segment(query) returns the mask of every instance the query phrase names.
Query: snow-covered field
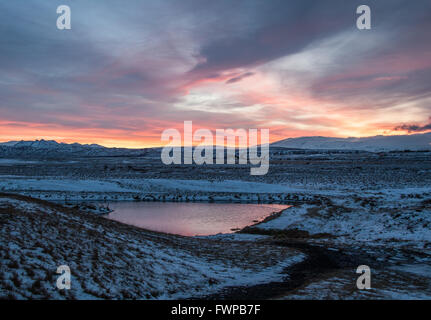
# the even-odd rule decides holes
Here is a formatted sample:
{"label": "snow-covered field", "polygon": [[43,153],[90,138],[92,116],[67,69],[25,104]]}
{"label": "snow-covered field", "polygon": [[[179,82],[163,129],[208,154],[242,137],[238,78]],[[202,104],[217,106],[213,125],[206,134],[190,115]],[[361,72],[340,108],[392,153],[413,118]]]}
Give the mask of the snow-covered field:
{"label": "snow-covered field", "polygon": [[307,137],[291,138],[279,141],[272,145],[287,148],[295,148],[332,150],[363,150],[375,152],[397,150],[427,150],[431,149],[431,133],[425,133],[423,134],[404,135],[382,136],[378,136],[357,138],[353,137],[347,138],[319,137],[320,136]]}
{"label": "snow-covered field", "polygon": [[71,200],[75,201],[96,200],[124,201],[131,200],[183,201],[189,200],[196,201],[207,201],[212,200],[227,201],[250,202],[262,201],[271,202],[281,202],[288,200],[287,195],[293,193],[312,194],[317,192],[306,192],[306,188],[294,187],[283,184],[274,184],[235,180],[212,181],[202,180],[158,179],[74,179],[61,177],[55,178],[40,177],[36,178],[3,176],[0,182],[0,190],[4,192],[12,192],[52,201]]}
{"label": "snow-covered field", "polygon": [[[285,203],[293,206],[257,225],[251,226],[236,234],[191,238],[168,235],[138,229],[58,205],[7,195],[0,197],[0,228],[2,264],[0,272],[0,293],[3,298],[162,298],[199,297],[217,294],[228,287],[256,288],[259,284],[286,280],[282,271],[294,270],[292,277],[296,277],[300,271],[291,268],[304,262],[305,281],[281,294],[266,292],[264,297],[289,299],[302,298],[366,299],[383,298],[431,298],[431,257],[431,152],[393,152],[379,153],[272,148],[269,173],[265,176],[249,176],[249,167],[232,165],[212,166],[163,166],[156,151],[149,151],[142,157],[130,156],[41,159],[1,159],[0,164],[0,192],[18,194],[44,200],[59,200],[74,207],[72,200],[84,201],[93,200],[117,201],[122,200],[147,201],[220,201]],[[65,294],[55,288],[56,266],[69,263],[76,286]],[[367,264],[372,268],[374,288],[368,292],[356,289],[356,266]]]}
{"label": "snow-covered field", "polygon": [[363,197],[356,195],[350,195],[342,197],[332,197],[330,202],[323,203],[319,205],[312,205],[308,204],[295,206],[285,210],[278,218],[256,226],[256,228],[266,230],[300,230],[308,232],[311,236],[325,233],[333,236],[332,241],[343,243],[351,243],[364,242],[368,245],[387,244],[392,245],[412,243],[416,247],[426,250],[431,254],[431,204],[429,200],[431,194],[428,190],[424,193],[418,193],[420,198],[402,199],[398,194],[398,199],[390,197],[386,194]]}
{"label": "snow-covered field", "polygon": [[[15,299],[73,298],[78,299],[162,299],[198,297],[215,293],[225,286],[243,286],[282,280],[286,275],[282,273],[283,269],[302,260],[305,255],[289,248],[258,244],[251,241],[226,241],[189,238],[157,233],[138,229],[90,214],[86,214],[59,206],[22,197],[11,197],[2,195],[0,199],[0,253],[2,263],[0,267],[0,298]],[[59,265],[69,265],[72,274],[71,290],[57,290],[56,285],[57,276],[56,271]]]}

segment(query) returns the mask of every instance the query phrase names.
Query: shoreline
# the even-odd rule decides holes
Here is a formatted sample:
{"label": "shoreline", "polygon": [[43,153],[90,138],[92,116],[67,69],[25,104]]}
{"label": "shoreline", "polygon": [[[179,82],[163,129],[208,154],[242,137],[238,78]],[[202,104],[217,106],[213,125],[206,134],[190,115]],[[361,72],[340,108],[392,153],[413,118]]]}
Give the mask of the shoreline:
{"label": "shoreline", "polygon": [[[184,287],[183,291],[174,294],[167,290],[151,293],[147,298],[157,298],[162,297],[171,299],[195,296],[198,291],[187,289],[191,285],[184,285],[195,280],[194,286],[204,286],[199,295],[203,296],[210,292],[217,292],[228,285],[249,285],[279,279],[280,273],[288,265],[302,260],[302,254],[298,251],[252,241],[224,241],[213,239],[181,236],[147,230],[122,223],[105,219],[99,216],[82,212],[53,203],[20,195],[0,193],[0,218],[8,218],[6,226],[11,225],[17,237],[12,239],[4,224],[0,230],[0,236],[2,240],[0,249],[9,251],[10,241],[15,241],[22,248],[15,253],[9,252],[0,271],[0,297],[8,292],[19,299],[36,292],[47,294],[51,297],[61,298],[54,289],[45,289],[39,292],[34,288],[29,291],[20,289],[9,283],[9,276],[3,277],[8,269],[14,277],[22,277],[25,272],[12,271],[23,263],[31,250],[40,246],[46,247],[42,252],[50,252],[47,262],[61,253],[65,245],[75,254],[68,253],[65,261],[70,264],[75,280],[79,282],[78,292],[71,292],[64,298],[81,299],[92,295],[106,299],[113,298],[145,298],[144,291],[118,293],[107,291],[102,286],[100,291],[84,287],[88,277],[96,277],[95,281],[107,272],[112,273],[112,263],[126,263],[134,268],[114,268],[115,272],[126,275],[106,275],[111,289],[116,287],[115,283],[131,276],[134,280],[128,284],[131,288],[135,285],[165,286]],[[171,273],[151,284],[149,278],[157,276],[160,270],[180,267],[182,271],[173,278]],[[40,262],[37,273],[52,273],[56,269],[55,265],[50,267],[54,270],[45,269],[52,263]],[[93,273],[91,265],[95,263],[92,257],[95,247],[97,252],[107,252],[98,256],[97,264],[99,272]],[[161,266],[152,271],[134,271],[135,268],[150,268],[155,263]],[[35,238],[33,229],[41,233],[40,239],[49,237],[42,242]],[[17,283],[30,283],[35,280],[25,279],[13,280]],[[90,263],[89,270],[77,273],[82,268],[86,268],[86,263]],[[109,258],[106,253],[113,254],[113,258]],[[156,245],[157,251],[150,249]],[[33,220],[37,219],[38,223],[34,225]],[[250,254],[244,256],[244,250]],[[57,231],[60,226],[64,231]],[[137,252],[130,256],[132,250]],[[84,255],[89,258],[78,258]],[[54,230],[46,229],[45,225]],[[17,253],[20,257],[14,258]]]}
{"label": "shoreline", "polygon": [[[188,249],[191,254],[197,254],[205,246],[209,255],[214,255],[217,251],[214,246],[225,249],[240,244],[240,251],[235,254],[235,259],[242,258],[245,247],[278,252],[283,249],[303,255],[302,259],[277,271],[260,283],[236,284],[228,281],[217,290],[205,295],[185,294],[178,297],[185,299],[300,299],[309,297],[370,299],[374,298],[403,297],[407,294],[404,289],[410,283],[415,283],[417,287],[413,292],[418,297],[430,297],[424,287],[430,280],[429,275],[412,273],[408,271],[419,263],[428,264],[431,256],[421,251],[415,246],[398,245],[394,242],[370,242],[358,241],[354,242],[343,240],[336,235],[313,233],[299,229],[268,229],[256,227],[283,219],[283,212],[290,209],[293,213],[301,208],[297,206],[290,207],[271,214],[261,221],[245,227],[236,232],[214,236],[192,237],[164,233],[141,228],[115,221],[106,222],[99,216],[81,212],[65,207],[60,204],[16,194],[0,193],[0,197],[9,197],[15,199],[20,199],[52,208],[78,213],[86,221],[91,221],[104,230],[107,225],[121,236],[131,234],[133,241],[140,238],[162,240],[164,250],[170,248],[174,243],[177,250],[187,243],[194,244]],[[357,266],[368,263],[377,277],[374,281],[376,288],[366,292],[350,289],[346,291],[344,287],[351,287],[355,285],[357,276],[355,272]],[[253,255],[251,261],[263,263],[262,256]],[[246,235],[265,235],[261,238],[250,238]],[[390,281],[395,277],[401,284],[394,284]],[[333,288],[334,283],[339,283],[341,288]],[[282,276],[278,281],[270,280],[277,276]]]}
{"label": "shoreline", "polygon": [[[284,278],[282,281],[272,281],[260,284],[243,286],[227,286],[222,288],[217,292],[211,295],[202,297],[207,300],[218,299],[236,299],[240,300],[245,299],[272,299],[281,294],[298,287],[313,278],[325,272],[327,268],[311,275],[309,272],[315,270],[309,267],[325,261],[325,256],[329,253],[334,254],[333,251],[315,246],[307,244],[303,242],[292,243],[276,241],[270,237],[270,240],[263,240],[261,244],[278,247],[281,246],[301,252],[306,255],[304,260],[283,269],[282,273],[290,275],[289,279]],[[140,232],[150,232],[155,235],[166,237],[189,239],[196,239],[199,241],[205,241],[212,236],[203,236],[197,237],[166,233],[138,227],[120,222],[115,221],[115,223],[121,225],[127,229],[130,228]],[[0,197],[10,197],[16,199],[35,201],[36,203],[53,205],[62,208],[67,208],[56,202],[51,202],[43,200],[31,198],[17,194],[0,193]],[[269,221],[278,217],[287,208],[272,213],[261,221],[243,228],[239,231],[230,234],[241,233],[251,226]],[[192,297],[187,297],[188,300],[199,299]],[[229,234],[218,234],[222,237]],[[253,241],[252,241],[253,244],[259,244]],[[94,216],[97,217],[104,218],[99,216]]]}
{"label": "shoreline", "polygon": [[125,201],[136,202],[172,202],[220,203],[232,203],[255,204],[271,204],[290,205],[306,203],[323,197],[319,195],[308,196],[298,193],[292,193],[292,198],[283,193],[254,193],[250,192],[234,193],[223,193],[219,192],[209,193],[204,193],[199,195],[183,193],[174,195],[169,192],[145,193],[115,193],[85,192],[77,193],[65,191],[63,192],[53,191],[5,190],[4,192],[17,194],[54,202],[83,202],[87,201],[108,202],[121,202]]}

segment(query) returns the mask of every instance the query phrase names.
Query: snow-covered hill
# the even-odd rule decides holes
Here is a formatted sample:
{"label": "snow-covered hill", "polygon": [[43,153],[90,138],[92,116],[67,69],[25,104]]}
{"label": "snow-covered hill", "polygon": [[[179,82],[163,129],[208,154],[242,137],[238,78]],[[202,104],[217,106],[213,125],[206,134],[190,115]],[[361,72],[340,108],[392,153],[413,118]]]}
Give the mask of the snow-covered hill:
{"label": "snow-covered hill", "polygon": [[139,155],[146,151],[142,149],[110,148],[95,144],[84,144],[74,143],[70,144],[64,143],[59,143],[53,140],[42,140],[26,141],[11,141],[3,143],[0,143],[0,157],[12,157],[25,158],[29,157],[46,158],[52,157],[75,156],[118,156],[120,155],[135,156]]}
{"label": "snow-covered hill", "polygon": [[300,149],[314,149],[359,150],[375,152],[383,151],[410,150],[431,150],[431,131],[430,133],[407,135],[383,136],[378,136],[359,138],[349,137],[351,138],[339,138],[315,136],[311,137],[290,138],[273,143],[271,146]]}
{"label": "snow-covered hill", "polygon": [[[302,261],[307,255],[290,248],[265,244],[256,245],[254,241],[225,241],[169,235],[132,227],[94,215],[79,211],[75,208],[67,208],[54,204],[21,196],[0,194],[0,213],[2,218],[0,228],[0,250],[2,257],[0,268],[0,299],[177,299],[193,297],[202,297],[219,292],[227,286],[249,286],[283,280],[286,276],[285,269]],[[71,290],[57,290],[55,271],[60,264],[67,264],[72,270]],[[243,235],[242,239],[250,239],[249,235]]]}
{"label": "snow-covered hill", "polygon": [[[361,138],[349,137],[351,138],[341,138],[314,136],[310,137],[289,138],[271,144],[272,147],[279,147],[296,149],[331,150],[357,150],[375,152],[385,151],[424,150],[431,150],[431,132],[422,134],[387,136],[377,136]],[[49,157],[78,156],[138,156],[150,151],[146,149],[108,148],[97,144],[59,143],[53,140],[45,140],[44,139],[31,141],[12,141],[0,143],[0,157],[16,157],[21,158],[36,157],[40,157],[44,158]],[[156,147],[153,151],[158,151]]]}
{"label": "snow-covered hill", "polygon": [[82,147],[101,148],[105,148],[105,147],[95,144],[90,144],[92,145],[86,144],[82,145],[77,143],[69,144],[63,143],[59,143],[54,140],[48,140],[40,139],[42,140],[24,141],[25,140],[17,141],[12,141],[1,143],[0,142],[0,146],[7,146],[19,148],[20,147],[29,147],[47,149],[52,149],[64,147]]}

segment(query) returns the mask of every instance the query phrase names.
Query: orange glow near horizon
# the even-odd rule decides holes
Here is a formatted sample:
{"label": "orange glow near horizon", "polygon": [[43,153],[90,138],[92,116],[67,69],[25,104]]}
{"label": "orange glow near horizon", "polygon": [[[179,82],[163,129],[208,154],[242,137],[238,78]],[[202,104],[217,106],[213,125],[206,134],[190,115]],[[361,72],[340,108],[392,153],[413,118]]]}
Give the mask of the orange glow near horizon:
{"label": "orange glow near horizon", "polygon": [[[68,129],[39,127],[33,124],[26,125],[22,123],[13,125],[0,122],[0,142],[28,140],[54,140],[60,143],[98,144],[106,147],[129,148],[147,148],[164,146],[168,143],[161,141],[161,134],[166,128],[160,128],[160,132],[135,132],[127,133],[116,130],[96,129],[84,129],[78,130]],[[270,131],[270,143],[284,139],[305,136],[322,135],[322,132],[304,134],[304,131],[296,130],[288,130],[284,127],[274,126]],[[359,135],[353,135],[356,137],[366,137],[376,135],[391,135],[414,134],[404,130],[395,131],[390,129],[370,129],[366,130],[358,130]],[[349,134],[341,135],[332,135],[329,130],[325,136],[341,137],[339,138],[354,136]],[[175,127],[183,136],[182,123]],[[203,127],[193,125],[193,132]],[[215,128],[207,128],[212,132],[215,138]],[[198,141],[194,141],[194,145],[200,144]]]}
{"label": "orange glow near horizon", "polygon": [[[400,129],[400,125],[407,124],[428,128],[426,107],[431,101],[426,96],[415,99],[394,100],[380,108],[370,96],[343,96],[345,90],[373,89],[387,86],[387,82],[407,81],[408,77],[397,73],[431,66],[419,53],[417,62],[409,69],[404,56],[398,58],[399,63],[392,73],[385,69],[380,71],[385,76],[376,76],[374,68],[347,67],[345,72],[325,76],[313,86],[310,79],[318,66],[314,64],[316,54],[312,49],[302,52],[308,62],[304,64],[303,57],[297,55],[289,56],[251,68],[232,68],[216,74],[196,75],[190,79],[184,74],[184,79],[178,83],[171,83],[169,79],[158,84],[171,95],[166,102],[163,95],[148,99],[143,95],[125,94],[103,97],[99,103],[93,103],[83,99],[73,106],[76,110],[58,108],[53,114],[46,112],[37,113],[27,108],[29,114],[18,115],[10,113],[0,121],[0,141],[5,142],[13,140],[53,140],[66,143],[97,144],[109,147],[140,148],[159,147],[168,143],[161,141],[162,131],[172,128],[176,129],[183,135],[184,120],[193,122],[193,130],[209,129],[215,137],[215,129],[270,129],[269,143],[285,139],[307,136],[350,137],[366,137],[380,135],[412,134],[407,130]],[[22,89],[21,95],[30,94],[27,90],[37,91],[42,94],[56,97],[56,92],[37,87]],[[343,81],[347,78],[371,76],[372,81]],[[297,70],[297,76],[286,77],[283,70]],[[311,89],[323,92],[321,96],[315,94]],[[336,96],[326,96],[332,89]],[[336,62],[336,57],[328,53],[329,57]],[[323,45],[323,52],[328,49]],[[194,140],[194,145],[201,143]]]}
{"label": "orange glow near horizon", "polygon": [[[430,11],[417,1],[409,3],[409,10],[398,8],[400,15],[393,15],[381,5],[375,4],[381,15],[378,27],[369,32],[357,31],[353,21],[339,18],[352,8],[350,4],[339,3],[335,6],[315,6],[297,0],[274,3],[270,1],[254,1],[236,4],[238,10],[223,2],[208,6],[201,4],[157,1],[127,4],[116,2],[101,6],[81,0],[81,14],[74,17],[77,28],[65,33],[46,28],[45,22],[52,18],[43,4],[34,4],[37,15],[11,0],[3,6],[6,13],[2,23],[11,32],[3,32],[5,46],[0,53],[2,72],[0,76],[0,141],[53,140],[66,143],[97,144],[108,147],[141,148],[160,147],[169,143],[160,139],[166,129],[176,129],[184,136],[183,121],[193,121],[193,130],[208,129],[214,137],[217,129],[231,130],[270,129],[269,143],[290,138],[317,136],[345,138],[423,133],[431,130],[431,44],[428,31],[431,27]],[[144,15],[145,19],[137,19],[136,12]]]}

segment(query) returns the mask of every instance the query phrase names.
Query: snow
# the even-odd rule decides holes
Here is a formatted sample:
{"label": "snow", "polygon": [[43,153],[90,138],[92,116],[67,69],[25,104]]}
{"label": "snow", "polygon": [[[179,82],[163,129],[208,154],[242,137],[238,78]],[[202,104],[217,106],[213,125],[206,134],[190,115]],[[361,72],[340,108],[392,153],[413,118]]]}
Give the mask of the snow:
{"label": "snow", "polygon": [[119,186],[117,182],[94,180],[59,179],[11,179],[5,178],[0,183],[0,188],[4,186],[4,190],[9,191],[31,190],[50,191],[59,191],[78,192],[82,191],[89,192],[133,192],[134,190]]}
{"label": "snow", "polygon": [[44,149],[54,149],[59,147],[68,146],[74,146],[78,147],[81,146],[99,148],[105,148],[101,146],[96,144],[81,144],[75,143],[71,144],[63,143],[59,143],[53,140],[48,140],[40,139],[42,140],[24,141],[25,140],[17,141],[12,141],[1,143],[0,142],[0,146],[6,146],[18,148],[24,147],[28,147]]}
{"label": "snow", "polygon": [[[292,138],[285,139],[271,144],[272,147],[279,147],[299,149],[346,150],[359,150],[375,152],[397,150],[431,150],[431,133],[425,133],[423,134],[400,135],[364,137],[360,138],[353,137],[345,138],[323,137],[319,136]],[[44,139],[31,141],[12,141],[0,143],[0,146],[16,148],[31,147],[29,148],[55,150],[53,149],[75,150],[92,148],[93,149],[103,149],[108,152],[111,150],[115,152],[116,148],[108,148],[95,144],[82,144],[74,143],[70,144],[64,143],[59,143],[53,140],[45,140]]]}
{"label": "snow", "polygon": [[425,133],[423,134],[385,136],[378,136],[359,138],[344,138],[322,137],[318,136],[310,137],[290,138],[273,143],[271,146],[278,147],[306,149],[342,150],[359,150],[375,152],[397,150],[427,150],[431,149],[431,133]]}
{"label": "snow", "polygon": [[413,264],[406,264],[408,265],[404,265],[392,267],[392,269],[406,272],[415,274],[421,276],[427,277],[431,277],[431,266],[426,264],[417,264],[411,265]]}
{"label": "snow", "polygon": [[[299,205],[285,209],[279,217],[256,226],[256,228],[264,230],[301,230],[306,231],[311,235],[326,233],[336,237],[338,242],[366,242],[373,245],[389,242],[396,246],[397,243],[410,242],[416,246],[421,247],[425,244],[431,242],[431,208],[425,204],[421,198],[417,199],[413,198],[397,199],[380,194],[371,196],[369,191],[366,198],[355,195],[348,195],[344,197],[332,198],[332,202],[321,205]],[[429,195],[429,189],[407,189],[415,192],[426,191]]]}
{"label": "snow", "polygon": [[[250,177],[248,169],[232,166],[198,166],[172,167],[160,165],[159,153],[154,151],[141,157],[124,156],[124,150],[119,157],[94,157],[97,149],[71,145],[61,145],[52,149],[0,146],[0,154],[18,154],[11,149],[23,149],[24,158],[8,156],[0,159],[0,191],[49,200],[82,200],[202,201],[263,202],[295,205],[277,217],[255,226],[256,230],[264,234],[236,234],[194,238],[186,238],[155,233],[105,221],[98,216],[72,213],[74,209],[64,209],[16,198],[0,197],[0,217],[8,223],[0,224],[2,265],[0,269],[0,296],[5,297],[12,293],[17,298],[66,298],[51,288],[55,278],[50,273],[61,263],[70,263],[76,284],[70,297],[79,298],[132,298],[185,298],[213,293],[228,285],[248,285],[281,279],[281,269],[305,257],[289,248],[277,248],[263,243],[274,240],[272,231],[284,231],[276,234],[288,242],[298,241],[328,249],[333,254],[341,251],[364,252],[385,266],[375,274],[376,290],[368,292],[352,292],[354,270],[342,270],[314,280],[284,298],[394,298],[429,297],[430,288],[431,226],[431,172],[429,152],[383,153],[294,150],[283,148],[272,148],[270,171],[265,177]],[[389,145],[377,140],[367,145],[353,140],[342,146],[349,149],[352,144],[372,150]],[[34,284],[34,279],[43,279],[43,289],[32,295],[30,288]],[[58,158],[47,159],[33,156],[49,154],[59,149]],[[64,150],[87,150],[86,156],[64,153]],[[285,231],[299,231],[302,238],[288,238],[293,234]],[[28,275],[28,266],[34,267],[35,276]],[[114,149],[107,149],[107,154],[115,154]],[[99,256],[92,263],[95,250]],[[209,278],[218,280],[209,285]],[[319,147],[311,140],[314,144],[301,146]],[[405,147],[397,140],[398,146]]]}
{"label": "snow", "polygon": [[38,161],[18,160],[20,159],[0,159],[0,165],[9,165],[32,164],[38,163]]}
{"label": "snow", "polygon": [[[57,200],[108,200],[115,201],[126,200],[147,199],[185,201],[232,201],[236,202],[281,201],[280,195],[296,192],[305,193],[308,188],[285,185],[234,180],[213,181],[199,180],[164,179],[82,179],[41,177],[33,178],[4,175],[0,177],[0,191],[18,193],[42,199]],[[308,189],[309,194],[318,193]]]}
{"label": "snow", "polygon": [[[226,286],[236,285],[240,286],[279,281],[287,275],[282,273],[285,268],[303,260],[305,255],[289,248],[261,245],[256,247],[255,242],[233,241],[223,241],[219,239],[189,238],[152,232],[131,227],[92,215],[84,214],[49,204],[45,204],[26,199],[0,196],[0,208],[2,216],[7,218],[0,229],[0,252],[2,256],[2,263],[0,267],[0,297],[20,299],[40,298],[61,299],[65,298],[86,299],[123,299],[127,298],[152,299],[171,299],[203,296],[218,292]],[[68,265],[72,273],[72,289],[65,292],[56,289],[55,285],[57,276],[55,272],[58,266],[64,264]]]}
{"label": "snow", "polygon": [[260,183],[234,180],[213,181],[201,180],[191,180],[169,179],[149,179],[144,182],[147,184],[147,188],[153,188],[153,187],[170,190],[177,189],[184,191],[200,191],[223,192],[233,192],[272,193],[276,193],[291,192],[293,189],[288,186],[277,184]]}

